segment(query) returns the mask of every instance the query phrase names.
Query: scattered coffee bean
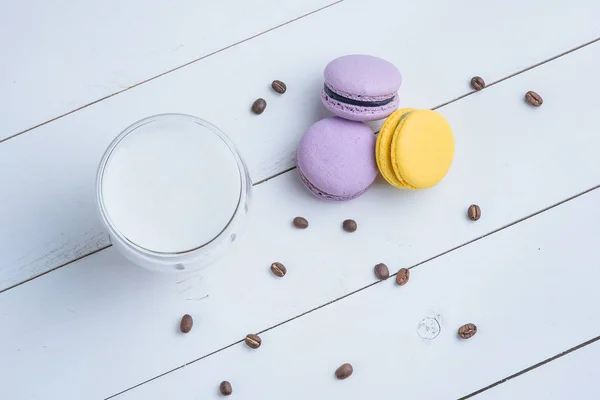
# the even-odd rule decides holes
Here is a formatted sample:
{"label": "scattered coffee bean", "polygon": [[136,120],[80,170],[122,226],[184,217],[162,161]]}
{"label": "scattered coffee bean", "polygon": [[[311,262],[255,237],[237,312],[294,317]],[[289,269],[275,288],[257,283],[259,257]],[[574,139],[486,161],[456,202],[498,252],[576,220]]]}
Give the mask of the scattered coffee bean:
{"label": "scattered coffee bean", "polygon": [[261,114],[263,113],[265,109],[267,104],[265,100],[261,98],[259,98],[253,103],[252,108],[251,107],[253,113],[257,114]]}
{"label": "scattered coffee bean", "polygon": [[462,326],[458,329],[458,334],[461,338],[466,339],[468,339],[474,336],[477,332],[477,328],[475,324],[469,323]]}
{"label": "scattered coffee bean", "polygon": [[294,217],[293,224],[294,226],[299,229],[306,229],[309,225],[308,221],[305,218],[301,217],[296,217],[295,219]]}
{"label": "scattered coffee bean", "polygon": [[541,96],[537,93],[533,91],[528,91],[525,96],[525,99],[527,103],[535,107],[539,107],[543,104],[543,100]]}
{"label": "scattered coffee bean", "polygon": [[279,277],[283,277],[286,273],[287,271],[286,267],[282,264],[278,262],[273,262],[275,263],[272,263],[270,268],[273,274]]}
{"label": "scattered coffee bean", "polygon": [[476,76],[471,79],[471,87],[475,90],[477,91],[482,90],[485,86],[485,82],[481,77],[477,76]]}
{"label": "scattered coffee bean", "polygon": [[346,232],[350,232],[351,233],[356,231],[357,229],[357,224],[354,220],[350,219],[348,219],[343,222],[343,228]]}
{"label": "scattered coffee bean", "polygon": [[375,265],[374,270],[376,277],[381,280],[385,280],[389,278],[389,270],[385,263],[378,263],[380,264]]}
{"label": "scattered coffee bean", "polygon": [[474,204],[473,204],[469,206],[467,213],[469,219],[473,221],[476,221],[480,219],[481,215],[481,210],[479,206]]}
{"label": "scattered coffee bean", "polygon": [[396,276],[396,283],[401,286],[405,285],[408,281],[410,277],[410,270],[406,268],[401,268],[398,272]]}
{"label": "scattered coffee bean", "polygon": [[219,387],[220,393],[224,396],[228,396],[232,394],[232,387],[229,381],[222,381]]}
{"label": "scattered coffee bean", "polygon": [[189,333],[191,330],[193,325],[193,321],[192,317],[188,314],[186,314],[182,317],[180,325],[180,331],[183,333]]}
{"label": "scattered coffee bean", "polygon": [[337,379],[342,380],[347,378],[352,375],[353,371],[353,368],[351,364],[347,363],[346,363],[342,365],[336,370],[335,375]]}
{"label": "scattered coffee bean", "polygon": [[253,349],[256,349],[260,347],[262,342],[261,338],[258,335],[254,334],[248,334],[245,339],[245,342],[247,346]]}
{"label": "scattered coffee bean", "polygon": [[282,94],[286,92],[287,88],[286,84],[283,82],[279,80],[274,80],[271,85],[274,91],[280,94]]}

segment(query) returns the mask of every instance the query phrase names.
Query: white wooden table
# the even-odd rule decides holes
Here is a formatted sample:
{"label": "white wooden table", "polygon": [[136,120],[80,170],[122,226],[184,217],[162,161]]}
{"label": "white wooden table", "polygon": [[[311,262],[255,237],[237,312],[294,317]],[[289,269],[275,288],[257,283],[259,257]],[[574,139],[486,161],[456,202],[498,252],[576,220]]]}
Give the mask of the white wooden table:
{"label": "white wooden table", "polygon": [[[219,382],[230,380],[239,399],[598,399],[599,317],[600,178],[598,113],[600,84],[600,3],[596,0],[419,1],[391,0],[206,0],[99,2],[25,0],[5,3],[0,14],[0,305],[0,399],[217,399]],[[106,146],[128,123],[162,111],[187,113],[206,118],[227,132],[246,158],[255,187],[247,231],[231,254],[211,268],[195,275],[157,276],[127,263],[112,247],[95,211],[94,182],[97,164]],[[302,188],[294,170],[294,148],[305,129],[326,114],[319,100],[323,68],[330,59],[349,53],[368,53],[389,59],[403,71],[402,106],[436,108],[448,118],[456,135],[456,156],[450,175],[430,191],[401,192],[379,181],[367,194],[349,203],[321,203]],[[383,261],[393,270],[411,267],[411,281],[404,287],[374,279],[372,267]],[[439,320],[442,332],[432,341],[419,337],[416,326],[426,317]],[[480,332],[467,342],[457,339],[456,328],[467,322],[476,322]],[[186,336],[177,331],[179,318],[187,312],[195,317],[194,330]],[[343,362],[353,363],[354,376],[338,382],[332,373]],[[254,352],[241,343],[246,333],[260,333],[264,344]],[[522,101],[528,89],[542,94],[545,104],[537,110]],[[266,97],[269,107],[259,118],[248,111],[256,97]],[[471,202],[481,205],[483,217],[475,224],[464,215]],[[275,260],[288,266],[286,278],[276,279],[267,268]],[[290,89],[281,97],[269,91],[272,79],[283,79]],[[478,74],[489,84],[482,92],[472,93],[467,82]],[[346,235],[339,226],[346,217],[358,220],[359,231]],[[294,230],[289,221],[300,214],[312,224],[307,231]]]}

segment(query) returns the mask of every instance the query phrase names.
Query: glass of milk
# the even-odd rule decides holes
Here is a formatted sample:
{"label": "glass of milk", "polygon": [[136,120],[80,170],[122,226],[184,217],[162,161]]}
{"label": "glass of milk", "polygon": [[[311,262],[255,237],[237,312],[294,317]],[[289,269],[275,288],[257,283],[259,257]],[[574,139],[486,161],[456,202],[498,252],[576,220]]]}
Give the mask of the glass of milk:
{"label": "glass of milk", "polygon": [[146,118],[128,127],[110,144],[101,161],[97,176],[97,198],[101,217],[110,234],[112,244],[134,263],[154,270],[171,271],[196,269],[212,263],[232,245],[239,233],[241,223],[247,211],[252,187],[247,168],[235,146],[218,128],[199,118],[181,114],[163,114]]}

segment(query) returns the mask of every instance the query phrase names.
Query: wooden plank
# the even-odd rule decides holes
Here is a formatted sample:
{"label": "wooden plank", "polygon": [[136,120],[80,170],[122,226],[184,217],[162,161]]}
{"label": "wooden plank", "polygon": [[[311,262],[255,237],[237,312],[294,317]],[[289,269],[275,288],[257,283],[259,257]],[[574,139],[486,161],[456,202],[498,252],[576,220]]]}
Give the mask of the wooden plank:
{"label": "wooden plank", "polygon": [[[203,273],[189,278],[155,275],[129,265],[111,248],[0,294],[0,325],[12,328],[0,331],[0,351],[6,364],[12,366],[2,388],[10,394],[81,398],[85,394],[108,396],[233,343],[248,333],[265,329],[374,282],[373,265],[385,261],[392,270],[413,265],[490,232],[600,183],[596,151],[600,144],[596,122],[594,97],[600,84],[598,69],[600,45],[591,46],[445,107],[443,111],[455,129],[457,141],[456,161],[445,181],[434,189],[416,192],[399,191],[379,180],[369,192],[354,201],[334,204],[320,201],[306,191],[293,171],[256,186],[247,224],[248,235],[240,237],[236,250]],[[536,110],[522,101],[523,91],[535,87],[546,98],[544,106]],[[194,335],[184,337],[177,333],[178,318],[186,312],[195,316]],[[483,217],[476,224],[466,219],[466,207],[473,202],[481,204]],[[280,261],[289,268],[286,277],[279,280],[268,271],[271,262]],[[297,214],[307,217],[312,225],[305,231],[294,230],[290,222]],[[341,222],[348,217],[358,220],[359,230],[350,236],[341,229]],[[461,286],[441,273],[439,282],[455,292]],[[478,267],[487,273],[488,258],[478,253]],[[571,84],[573,76],[586,76],[587,86]],[[583,217],[593,220],[594,212],[581,207]],[[40,377],[31,386],[30,376]]]}
{"label": "wooden plank", "polygon": [[[3,199],[0,215],[4,224],[12,227],[0,234],[0,289],[9,287],[108,245],[108,239],[94,209],[94,183],[96,167],[105,148],[119,131],[135,120],[160,112],[182,112],[207,117],[232,137],[246,159],[255,182],[294,165],[293,154],[297,141],[304,130],[325,113],[318,99],[323,66],[333,57],[350,52],[376,53],[395,61],[405,73],[405,84],[401,93],[405,106],[432,107],[467,92],[469,76],[479,73],[491,82],[583,42],[593,36],[588,23],[596,23],[592,10],[600,7],[600,2],[575,0],[581,7],[568,7],[554,1],[504,2],[486,6],[486,19],[473,18],[473,11],[481,8],[480,2],[464,0],[433,7],[427,2],[400,3],[390,0],[379,0],[371,2],[347,1],[202,61],[1,144],[0,149],[0,178]],[[577,70],[577,64],[560,64],[559,76],[539,75],[536,81],[525,81],[502,100],[515,106],[522,117],[533,110],[522,110],[520,100],[526,90],[535,89],[556,98],[563,107],[547,106],[537,116],[551,114],[576,104],[554,89],[554,78],[568,92],[591,101],[591,91],[598,84],[593,73],[588,78],[589,91],[576,87],[562,69]],[[344,31],[345,40],[334,47],[322,37],[328,32],[361,25],[366,29]],[[248,111],[253,99],[264,95],[269,104],[267,111],[258,118]],[[274,77],[288,82],[289,90],[284,96],[275,95],[268,86]],[[487,125],[468,128],[469,121],[459,115],[455,123],[457,134],[466,129],[488,129]],[[474,144],[465,143],[458,153],[482,161],[485,153],[470,154]],[[589,74],[597,65],[594,56],[580,56],[584,58],[582,69]],[[506,179],[501,166],[482,179]],[[362,33],[369,29],[382,33],[378,43]],[[506,132],[497,131],[493,145],[509,137]],[[593,121],[583,116],[583,129],[592,129]],[[514,134],[513,125],[503,121],[503,128]],[[481,92],[470,104],[487,97]],[[311,52],[300,51],[308,42],[311,46]],[[510,151],[517,158],[521,150],[513,147]],[[487,136],[479,134],[473,140],[482,142]],[[464,184],[463,190],[475,190],[474,185]],[[546,146],[557,146],[558,136]],[[574,182],[570,188],[585,189]],[[535,144],[534,154],[543,149]],[[475,112],[495,113],[477,108]],[[423,19],[436,26],[434,31]],[[561,126],[571,128],[564,119]],[[539,26],[541,30],[532,30],[530,26]],[[592,105],[583,105],[592,113]],[[397,39],[411,36],[411,41]],[[510,21],[511,29],[503,29]]]}
{"label": "wooden plank", "polygon": [[[288,132],[298,132],[324,112],[308,99],[317,100],[323,66],[332,58],[346,53],[363,52],[380,55],[396,63],[407,78],[401,94],[404,104],[420,107],[433,107],[470,91],[468,84],[470,77],[478,73],[489,83],[596,38],[598,34],[594,17],[600,10],[600,5],[595,0],[575,0],[567,10],[559,0],[511,0],[500,3],[481,4],[475,0],[460,0],[450,4],[441,0],[405,4],[390,0],[359,1],[351,0],[283,27],[242,45],[245,50],[232,52],[209,69],[195,65],[186,68],[146,100],[142,92],[129,100],[151,113],[157,97],[176,97],[170,103],[178,109],[211,110],[229,104],[227,116],[222,123],[218,112],[212,118],[222,126],[231,126],[232,114],[243,114],[254,97],[264,95],[273,77],[286,78],[296,96],[285,96],[290,105],[279,120],[286,122]],[[4,116],[0,138],[7,137],[164,72],[310,11],[334,2],[321,0],[303,2],[255,0],[234,6],[229,2],[203,2],[178,6],[154,4],[140,8],[139,3],[114,3],[97,10],[64,4],[58,11],[41,2],[34,7],[29,1],[5,13],[2,36],[6,42],[4,48],[14,49],[16,62],[3,64],[0,73],[0,104]],[[262,167],[270,169],[273,161],[289,158],[289,142],[286,147],[272,146],[271,159]],[[66,17],[70,23],[51,22],[62,28],[47,30],[46,14]],[[156,29],[156,21],[167,17],[168,28],[175,24],[177,29]],[[125,125],[137,117],[132,105],[126,108]],[[281,129],[270,129],[269,140],[281,136]],[[29,30],[14,26],[30,20]],[[227,29],[215,28],[222,25],[223,19],[230,19]],[[33,32],[16,38],[12,31]],[[233,101],[230,93],[245,93]],[[363,32],[377,32],[376,39]],[[333,32],[343,32],[341,41]],[[247,126],[250,120],[244,118],[241,126]],[[268,123],[255,130],[263,132]],[[311,51],[297,51],[309,46]],[[25,19],[24,12],[34,16]],[[91,52],[90,44],[98,45]],[[361,25],[361,29],[346,28]],[[42,34],[48,39],[39,41]]]}
{"label": "wooden plank", "polygon": [[575,398],[580,399],[595,399],[600,398],[600,388],[597,375],[597,363],[600,356],[600,345],[597,341],[593,343],[519,376],[501,384],[474,397],[478,400],[532,399],[559,400]]}
{"label": "wooden plank", "polygon": [[141,82],[330,4],[334,0],[306,0],[301,2],[290,0],[256,0],[238,1],[182,0],[176,2],[112,0],[80,3],[66,0],[48,2],[43,0],[25,0],[6,4],[0,16],[0,46],[3,50],[3,60],[0,64],[0,111],[2,116],[0,140]]}
{"label": "wooden plank", "polygon": [[[600,189],[413,269],[410,281],[402,288],[389,280],[261,334],[262,346],[254,352],[241,343],[159,378],[117,397],[121,400],[176,398],[216,398],[217,385],[224,379],[231,381],[237,397],[247,399],[305,399],[309,398],[370,399],[455,399],[590,338],[600,332],[600,320],[592,317],[600,298],[597,283],[600,278],[596,243],[600,233]],[[428,317],[437,320],[441,330],[436,338],[426,340],[418,334],[420,322]],[[467,341],[457,338],[457,328],[468,321],[478,325],[478,334]],[[353,364],[354,374],[345,381],[336,381],[334,370],[345,361]],[[556,379],[554,386],[562,393],[584,394],[569,386],[569,379]],[[497,399],[556,398],[566,399],[574,396],[501,396]],[[591,380],[593,368],[581,378]]]}

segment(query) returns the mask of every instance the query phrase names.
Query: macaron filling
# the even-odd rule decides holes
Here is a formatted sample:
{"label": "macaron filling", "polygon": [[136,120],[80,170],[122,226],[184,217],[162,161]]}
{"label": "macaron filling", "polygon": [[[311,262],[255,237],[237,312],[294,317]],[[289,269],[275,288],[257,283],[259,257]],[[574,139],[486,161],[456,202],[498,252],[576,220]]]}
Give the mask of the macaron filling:
{"label": "macaron filling", "polygon": [[[409,189],[417,190],[417,188],[411,185],[402,177],[400,169],[395,161],[395,154],[391,151],[392,157],[392,164],[395,176],[400,182],[404,186]],[[396,130],[404,121],[414,110],[410,110],[402,114],[396,126]],[[395,143],[395,140],[392,141],[392,147]]]}
{"label": "macaron filling", "polygon": [[413,189],[417,189],[406,182],[392,166],[392,146],[393,138],[397,129],[400,124],[408,115],[415,110],[405,108],[397,111],[385,121],[379,133],[377,141],[377,165],[383,177],[392,185],[398,188]]}
{"label": "macaron filling", "polygon": [[409,111],[408,111],[403,114],[402,115],[399,120],[397,126],[400,125],[407,116],[413,112],[413,110]]}
{"label": "macaron filling", "polygon": [[396,94],[391,95],[391,97],[381,100],[366,101],[349,98],[341,95],[335,92],[326,84],[324,86],[324,92],[332,99],[346,104],[363,107],[379,107],[387,105],[394,101]]}

